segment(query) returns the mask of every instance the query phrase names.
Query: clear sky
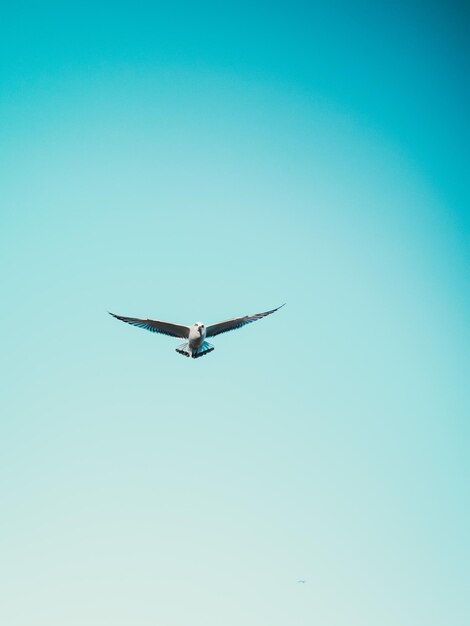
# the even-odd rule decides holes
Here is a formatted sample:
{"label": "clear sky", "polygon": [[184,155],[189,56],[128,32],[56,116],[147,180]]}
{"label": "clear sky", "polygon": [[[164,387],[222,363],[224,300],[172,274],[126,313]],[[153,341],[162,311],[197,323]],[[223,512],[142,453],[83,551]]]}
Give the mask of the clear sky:
{"label": "clear sky", "polygon": [[[0,267],[2,295],[0,429],[0,624],[7,626],[398,626],[463,626],[470,623],[469,364],[470,341],[468,143],[468,18],[462,2],[338,2],[301,2],[4,2],[0,14]],[[215,352],[199,360],[184,359],[174,351],[178,341],[121,324],[106,312],[192,324],[266,310],[287,302],[282,311],[246,328],[214,339]]]}

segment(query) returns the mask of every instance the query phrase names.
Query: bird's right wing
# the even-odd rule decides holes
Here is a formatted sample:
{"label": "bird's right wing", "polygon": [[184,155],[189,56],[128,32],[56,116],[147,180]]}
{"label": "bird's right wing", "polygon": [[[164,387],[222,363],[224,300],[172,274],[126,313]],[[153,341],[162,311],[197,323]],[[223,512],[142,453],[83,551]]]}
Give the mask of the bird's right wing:
{"label": "bird's right wing", "polygon": [[281,306],[269,311],[230,319],[207,326],[206,331],[206,336],[211,337],[237,329],[262,318],[275,312],[284,306],[284,304]]}
{"label": "bird's right wing", "polygon": [[143,319],[121,316],[111,313],[110,314],[115,318],[138,327],[157,333],[168,335],[174,337],[185,339],[189,337],[189,328],[190,327],[157,320]]}

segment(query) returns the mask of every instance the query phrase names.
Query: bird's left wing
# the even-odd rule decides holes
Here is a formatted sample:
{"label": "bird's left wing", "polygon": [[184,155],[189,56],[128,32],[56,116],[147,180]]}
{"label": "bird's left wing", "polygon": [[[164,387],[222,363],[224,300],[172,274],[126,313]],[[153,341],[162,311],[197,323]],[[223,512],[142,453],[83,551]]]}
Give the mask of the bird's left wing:
{"label": "bird's left wing", "polygon": [[138,327],[143,328],[152,332],[168,335],[174,337],[186,339],[189,335],[189,327],[158,320],[142,319],[137,318],[120,316],[112,313],[109,314],[115,318]]}
{"label": "bird's left wing", "polygon": [[206,336],[211,337],[240,328],[275,312],[284,306],[284,304],[272,310],[251,315],[229,319],[206,327]]}

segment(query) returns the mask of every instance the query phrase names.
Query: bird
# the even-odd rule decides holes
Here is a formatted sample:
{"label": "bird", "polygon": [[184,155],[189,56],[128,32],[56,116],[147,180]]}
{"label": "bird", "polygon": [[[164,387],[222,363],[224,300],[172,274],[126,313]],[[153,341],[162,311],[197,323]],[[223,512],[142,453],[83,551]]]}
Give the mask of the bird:
{"label": "bird", "polygon": [[181,355],[195,359],[203,356],[213,351],[215,347],[206,340],[207,337],[213,337],[242,327],[269,315],[277,311],[285,305],[285,303],[274,309],[260,313],[233,318],[220,322],[206,326],[201,322],[197,322],[190,326],[181,325],[158,320],[144,319],[122,316],[109,312],[108,313],[117,319],[132,325],[157,333],[187,340],[174,350]]}

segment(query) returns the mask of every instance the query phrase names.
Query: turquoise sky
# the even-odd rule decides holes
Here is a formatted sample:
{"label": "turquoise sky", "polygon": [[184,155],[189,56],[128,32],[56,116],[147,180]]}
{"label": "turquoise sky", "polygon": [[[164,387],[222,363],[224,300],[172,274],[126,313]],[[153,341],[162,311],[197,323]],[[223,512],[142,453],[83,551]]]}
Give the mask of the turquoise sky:
{"label": "turquoise sky", "polygon": [[[470,622],[469,453],[469,250],[468,15],[460,2],[371,3],[337,1],[331,3],[279,2],[171,3],[149,2],[7,2],[0,11],[0,258],[2,299],[0,429],[0,623],[9,626],[442,626],[464,626]],[[213,340],[215,352],[195,362],[174,352],[178,341],[118,323],[105,312],[193,324],[271,309],[287,301],[287,306],[269,318]]]}

